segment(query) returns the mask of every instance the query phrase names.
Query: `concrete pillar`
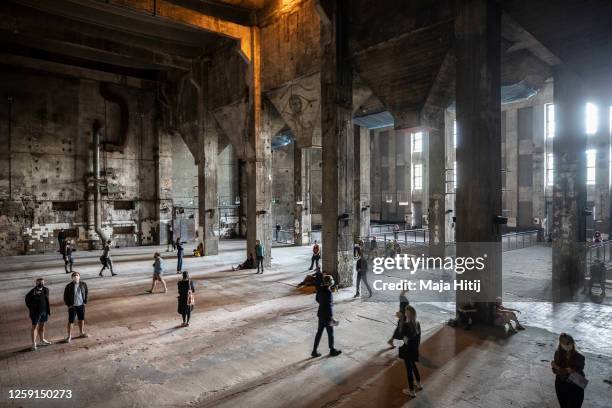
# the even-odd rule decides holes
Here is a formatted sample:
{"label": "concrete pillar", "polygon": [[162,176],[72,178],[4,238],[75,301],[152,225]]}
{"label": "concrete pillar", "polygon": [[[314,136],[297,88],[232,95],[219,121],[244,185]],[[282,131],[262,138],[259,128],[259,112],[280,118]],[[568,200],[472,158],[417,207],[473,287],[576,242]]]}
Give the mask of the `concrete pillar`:
{"label": "concrete pillar", "polygon": [[429,204],[428,211],[429,237],[429,256],[445,256],[445,195],[446,191],[445,178],[445,113],[444,109],[434,109],[430,114],[427,126],[429,151],[428,188]]}
{"label": "concrete pillar", "polygon": [[582,81],[565,66],[554,67],[555,135],[553,141],[553,152],[555,169],[553,191],[553,241],[552,250],[553,266],[552,273],[553,300],[557,302],[571,300],[582,284],[585,272],[586,208],[586,170],[585,99]]}
{"label": "concrete pillar", "polygon": [[350,62],[348,27],[348,9],[350,2],[338,0],[325,1],[321,25],[321,46],[322,50],[321,69],[322,177],[323,181],[322,198],[323,250],[322,257],[324,270],[333,276],[336,282],[343,287],[352,285],[353,265],[352,248],[353,176],[353,161],[354,138],[352,124],[352,69]]}
{"label": "concrete pillar", "polygon": [[247,194],[246,214],[247,218],[247,244],[246,253],[254,253],[256,240],[260,240],[265,249],[264,265],[270,266],[271,262],[272,228],[271,214],[272,210],[271,204],[272,200],[271,125],[270,103],[262,100],[261,87],[261,54],[260,33],[258,28],[252,26],[252,59],[249,68],[248,84],[249,88],[249,103],[248,110],[249,114],[245,170],[246,170]]}
{"label": "concrete pillar", "polygon": [[458,0],[455,29],[457,60],[456,70],[457,74],[456,90],[458,186],[456,201],[457,226],[456,231],[457,257],[486,257],[484,270],[467,271],[461,275],[457,275],[457,279],[481,281],[481,293],[457,291],[457,302],[463,302],[470,298],[477,302],[479,311],[477,318],[482,323],[492,324],[494,319],[494,302],[496,297],[501,295],[501,229],[499,224],[501,212],[501,125],[500,66],[501,12],[498,2],[491,0]]}
{"label": "concrete pillar", "polygon": [[[588,148],[597,150],[596,159],[596,183],[594,187],[593,198],[595,209],[594,219],[595,219],[593,234],[597,230],[603,233],[607,232],[609,227],[608,218],[610,211],[609,185],[610,145],[610,113],[609,104],[607,98],[594,98],[588,97],[598,108],[598,128],[596,134],[587,136],[587,142],[591,141]],[[590,197],[587,192],[587,199]]]}
{"label": "concrete pillar", "polygon": [[366,237],[369,235],[370,215],[370,140],[369,129],[355,125],[354,128],[354,171],[353,212],[354,216],[353,229],[353,240],[358,241],[360,237]]}
{"label": "concrete pillar", "polygon": [[295,200],[294,207],[294,245],[306,245],[310,243],[311,222],[310,181],[310,170],[311,164],[310,157],[311,149],[307,148],[302,148],[295,144],[294,149],[294,196]]}

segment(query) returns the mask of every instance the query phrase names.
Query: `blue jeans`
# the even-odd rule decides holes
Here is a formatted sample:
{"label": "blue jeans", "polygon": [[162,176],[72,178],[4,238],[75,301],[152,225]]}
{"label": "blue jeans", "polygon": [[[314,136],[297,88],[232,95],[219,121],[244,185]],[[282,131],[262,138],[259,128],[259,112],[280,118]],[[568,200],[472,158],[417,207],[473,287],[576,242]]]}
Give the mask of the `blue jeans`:
{"label": "blue jeans", "polygon": [[177,270],[178,272],[182,271],[183,255],[183,253],[181,252],[178,253],[177,266]]}

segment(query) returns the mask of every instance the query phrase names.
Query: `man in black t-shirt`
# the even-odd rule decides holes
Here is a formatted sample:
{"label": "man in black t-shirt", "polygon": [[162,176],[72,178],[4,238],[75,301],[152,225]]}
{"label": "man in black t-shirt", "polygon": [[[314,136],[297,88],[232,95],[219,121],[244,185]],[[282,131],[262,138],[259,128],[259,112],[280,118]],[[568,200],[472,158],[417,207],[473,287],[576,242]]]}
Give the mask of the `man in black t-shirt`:
{"label": "man in black t-shirt", "polygon": [[37,337],[37,332],[40,339],[40,346],[52,344],[44,338],[44,328],[50,314],[49,291],[44,285],[44,279],[39,277],[36,281],[36,286],[28,292],[25,298],[26,307],[28,307],[32,324],[31,333],[32,351],[38,350],[36,341]]}

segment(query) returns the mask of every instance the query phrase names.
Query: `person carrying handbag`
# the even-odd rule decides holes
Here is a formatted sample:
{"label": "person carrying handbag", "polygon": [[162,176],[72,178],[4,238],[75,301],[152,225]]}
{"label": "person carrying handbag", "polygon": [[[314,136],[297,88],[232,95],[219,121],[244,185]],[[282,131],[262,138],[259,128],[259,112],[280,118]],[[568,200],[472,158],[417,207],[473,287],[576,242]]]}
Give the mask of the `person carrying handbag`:
{"label": "person carrying handbag", "polygon": [[[404,316],[401,326],[401,331],[403,335],[404,344],[399,349],[399,358],[403,360],[406,366],[409,388],[403,389],[403,393],[412,397],[416,397],[415,386],[417,391],[422,389],[420,374],[416,364],[419,360],[419,350],[421,334],[420,324],[417,320],[416,315],[416,311],[412,306],[408,305],[405,309]],[[414,381],[416,378],[416,385]]]}
{"label": "person carrying handbag", "polygon": [[190,317],[194,306],[195,300],[195,295],[194,297],[195,289],[194,284],[192,280],[190,280],[189,273],[186,271],[182,271],[182,280],[178,281],[177,285],[178,287],[178,312],[182,317],[183,321],[181,327],[185,327],[189,326]]}
{"label": "person carrying handbag", "polygon": [[555,384],[555,389],[558,401],[561,408],[581,408],[584,398],[584,390],[588,382],[585,377],[584,371],[585,363],[585,357],[576,350],[574,338],[567,333],[561,333],[559,337],[559,343],[554,355],[554,359],[551,363],[552,372],[556,375]]}

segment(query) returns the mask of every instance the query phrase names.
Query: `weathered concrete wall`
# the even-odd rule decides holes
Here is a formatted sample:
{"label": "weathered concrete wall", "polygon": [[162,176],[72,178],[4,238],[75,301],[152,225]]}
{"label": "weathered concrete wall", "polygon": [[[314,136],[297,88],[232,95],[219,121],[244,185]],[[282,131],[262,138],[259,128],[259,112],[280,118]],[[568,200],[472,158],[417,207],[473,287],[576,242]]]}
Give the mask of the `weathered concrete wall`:
{"label": "weathered concrete wall", "polygon": [[294,222],[294,173],[294,142],[272,151],[272,201],[272,221],[273,225],[280,224],[283,229],[289,229],[293,228]]}
{"label": "weathered concrete wall", "polygon": [[[8,98],[11,97],[11,188],[9,193],[9,168],[8,148],[3,149],[0,161],[0,198],[2,202],[2,214],[0,218],[0,254],[38,253],[57,249],[56,234],[60,228],[65,228],[81,249],[96,246],[99,239],[93,230],[92,203],[87,184],[92,172],[92,132],[94,119],[101,124],[102,143],[118,143],[121,138],[121,106],[100,96],[100,82],[8,69],[3,69],[0,85],[3,112],[8,112]],[[110,90],[124,100],[128,115],[126,126],[127,142],[123,151],[102,151],[100,163],[102,182],[102,228],[119,245],[156,244],[164,234],[159,228],[159,220],[169,215],[168,206],[158,201],[165,191],[172,194],[172,140],[158,131],[155,92],[111,85]],[[9,147],[7,114],[1,118],[1,145]],[[183,192],[176,192],[180,196],[189,196]]]}
{"label": "weathered concrete wall", "polygon": [[193,207],[198,205],[194,198],[198,196],[198,182],[197,178],[198,172],[197,166],[194,161],[194,158],[180,135],[176,134],[171,136],[172,144],[172,199],[175,206],[186,206]]}

